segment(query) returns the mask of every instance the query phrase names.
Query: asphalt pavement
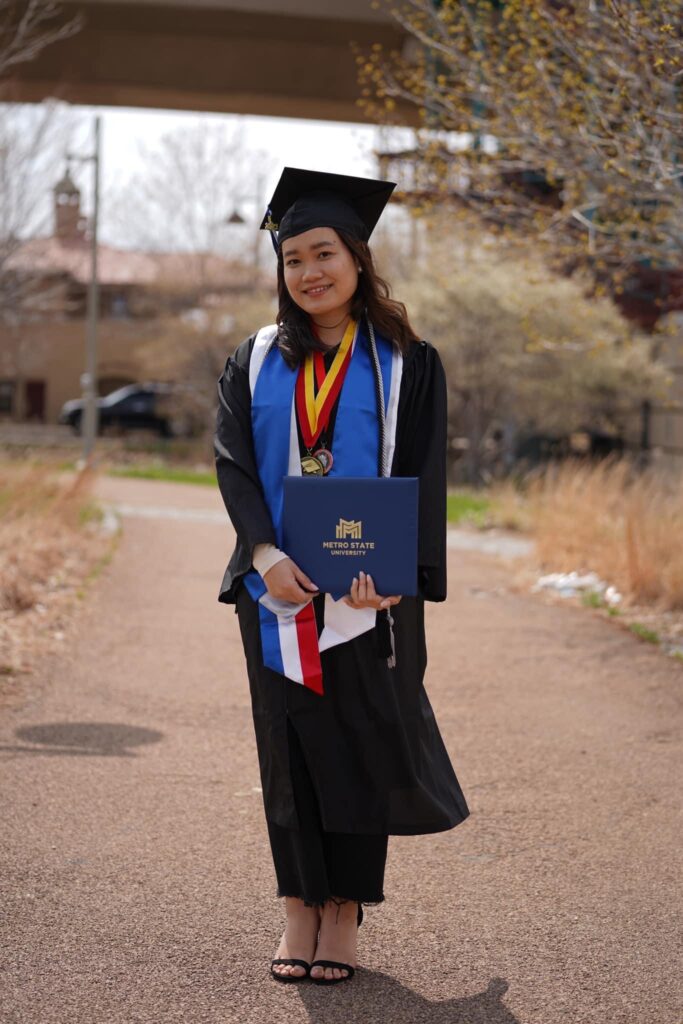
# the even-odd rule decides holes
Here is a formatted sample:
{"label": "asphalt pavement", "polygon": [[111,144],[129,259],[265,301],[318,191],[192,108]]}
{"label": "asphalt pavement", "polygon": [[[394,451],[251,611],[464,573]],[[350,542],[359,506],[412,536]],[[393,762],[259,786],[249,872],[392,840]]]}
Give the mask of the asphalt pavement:
{"label": "asphalt pavement", "polygon": [[65,654],[48,658],[23,682],[21,699],[0,710],[2,947],[0,1014],[2,1024],[304,1024],[423,1024],[681,1024],[682,1013],[680,868],[681,664],[592,613],[515,590],[511,563],[474,550],[449,549],[450,599],[428,607],[428,692],[472,814],[447,834],[390,838],[384,905],[368,909],[359,937],[359,969],[352,982],[332,987],[276,984],[267,972],[284,924],[266,836],[246,677],[236,615],[215,600],[233,537],[216,491],[186,485],[103,479],[100,494],[124,511],[124,533],[114,560],[95,582],[70,628]]}

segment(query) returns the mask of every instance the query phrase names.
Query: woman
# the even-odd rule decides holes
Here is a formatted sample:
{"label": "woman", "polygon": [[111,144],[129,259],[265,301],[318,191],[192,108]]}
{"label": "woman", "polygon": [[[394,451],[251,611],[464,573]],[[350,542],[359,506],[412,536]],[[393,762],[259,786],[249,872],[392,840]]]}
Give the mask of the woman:
{"label": "woman", "polygon": [[[237,534],[237,545],[225,574],[219,600],[236,605],[247,663],[268,831],[279,892],[286,902],[287,924],[270,971],[277,980],[292,982],[308,977],[323,985],[352,978],[363,904],[382,903],[388,834],[423,834],[450,829],[468,817],[469,810],[444,747],[423,684],[426,661],[423,605],[446,598],[446,384],[437,350],[414,334],[402,305],[390,299],[387,285],[377,275],[367,241],[394,184],[285,168],[263,226],[272,230],[278,263],[278,323],[249,337],[229,359],[219,382],[219,405],[215,443],[219,486]],[[358,476],[394,475],[419,478],[418,597],[377,594],[372,579],[363,573],[349,581],[349,594],[337,601],[317,590],[316,583],[282,551],[282,478],[290,474]]]}

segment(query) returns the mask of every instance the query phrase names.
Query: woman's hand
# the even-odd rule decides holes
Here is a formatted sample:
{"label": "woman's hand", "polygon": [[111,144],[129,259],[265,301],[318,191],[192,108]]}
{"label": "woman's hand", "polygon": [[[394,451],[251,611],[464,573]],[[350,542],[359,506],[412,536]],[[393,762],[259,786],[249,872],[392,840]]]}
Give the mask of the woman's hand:
{"label": "woman's hand", "polygon": [[274,598],[300,604],[307,602],[319,592],[316,586],[300,568],[289,558],[281,559],[266,572],[263,580],[270,595]]}
{"label": "woman's hand", "polygon": [[386,609],[400,602],[402,596],[391,596],[383,597],[376,594],[374,583],[371,576],[361,571],[358,578],[354,577],[350,590],[350,594],[342,598],[343,602],[353,608],[359,609],[368,607],[378,609]]}

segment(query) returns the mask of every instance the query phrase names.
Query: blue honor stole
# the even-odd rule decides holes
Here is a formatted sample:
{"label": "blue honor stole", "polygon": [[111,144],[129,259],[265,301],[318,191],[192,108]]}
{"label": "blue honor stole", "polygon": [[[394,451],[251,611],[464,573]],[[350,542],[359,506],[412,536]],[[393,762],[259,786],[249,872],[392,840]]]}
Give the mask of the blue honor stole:
{"label": "blue honor stole", "polygon": [[[277,327],[272,325],[258,332],[253,346],[249,372],[252,397],[251,415],[253,441],[259,476],[275,530],[278,546],[282,547],[283,478],[287,475],[302,475],[296,419],[295,386],[299,369],[287,366],[276,343]],[[353,638],[375,627],[376,609],[353,609],[325,594],[325,624],[319,639],[312,600],[302,605],[274,599],[269,595],[262,577],[253,567],[244,578],[250,596],[258,603],[263,659],[267,668],[323,694],[320,651]],[[334,460],[328,476],[365,477],[378,476],[379,430],[375,378],[367,329],[360,321],[357,326],[349,365],[339,398],[332,449]],[[375,334],[376,347],[383,384],[388,457],[386,465],[391,466],[395,442],[397,408],[402,366],[402,354],[391,341]]]}

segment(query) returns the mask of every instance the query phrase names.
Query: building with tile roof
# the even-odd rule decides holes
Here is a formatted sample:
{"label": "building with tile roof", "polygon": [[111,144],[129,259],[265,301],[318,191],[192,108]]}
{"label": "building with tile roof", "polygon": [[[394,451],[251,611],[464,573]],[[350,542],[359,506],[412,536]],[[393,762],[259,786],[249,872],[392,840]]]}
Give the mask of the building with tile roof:
{"label": "building with tile roof", "polygon": [[[4,260],[0,272],[0,419],[56,422],[64,401],[81,395],[80,379],[84,364],[86,303],[91,270],[91,246],[87,220],[81,209],[81,195],[67,170],[53,189],[53,234],[18,242]],[[161,319],[246,292],[265,282],[254,268],[212,253],[166,253],[133,251],[102,244],[98,248],[99,312],[99,361],[98,390],[101,395],[139,379],[142,372],[139,349],[159,333]]]}

